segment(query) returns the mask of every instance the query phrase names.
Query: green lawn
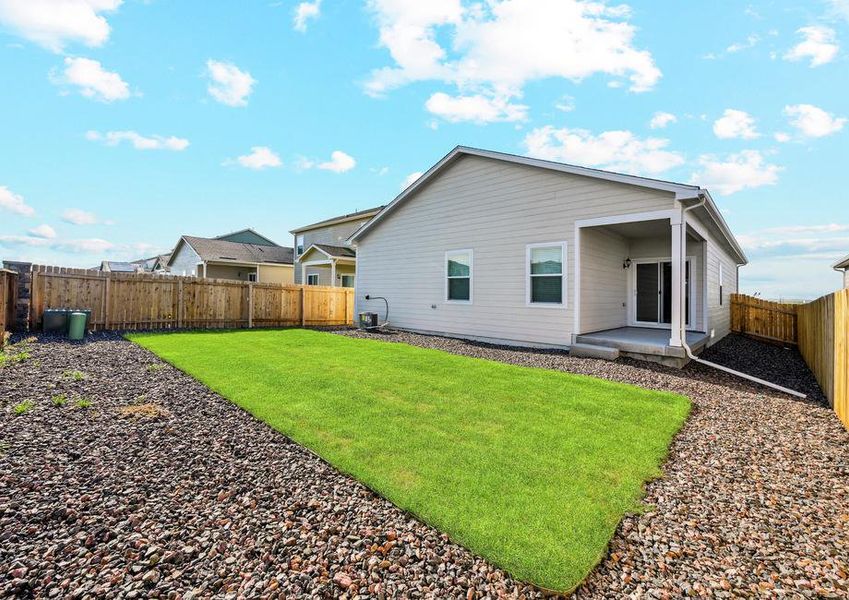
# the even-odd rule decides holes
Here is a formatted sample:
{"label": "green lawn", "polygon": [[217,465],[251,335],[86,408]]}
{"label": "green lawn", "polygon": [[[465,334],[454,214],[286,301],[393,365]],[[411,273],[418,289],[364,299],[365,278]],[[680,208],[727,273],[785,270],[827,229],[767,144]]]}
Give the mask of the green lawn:
{"label": "green lawn", "polygon": [[129,335],[129,339],[147,348],[386,497],[520,579],[554,590],[567,591],[578,585],[600,559],[623,513],[639,510],[643,483],[657,476],[672,437],[686,418],[690,402],[683,397],[566,373],[510,365],[398,344],[351,338],[308,330],[248,331]]}

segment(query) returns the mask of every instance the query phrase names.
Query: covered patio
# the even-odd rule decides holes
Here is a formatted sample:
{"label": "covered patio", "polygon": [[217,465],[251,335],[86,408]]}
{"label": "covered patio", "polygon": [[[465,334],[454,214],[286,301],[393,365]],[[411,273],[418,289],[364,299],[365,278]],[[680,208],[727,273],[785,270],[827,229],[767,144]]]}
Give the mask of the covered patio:
{"label": "covered patio", "polygon": [[[576,336],[577,343],[616,348],[624,355],[636,355],[644,359],[651,356],[683,359],[687,356],[683,347],[670,345],[670,335],[669,330],[641,327],[630,327],[626,326],[607,330],[593,332]],[[703,332],[687,331],[686,336],[686,342],[696,354],[706,346],[710,336]]]}
{"label": "covered patio", "polygon": [[301,267],[301,281],[308,285],[321,285],[335,287],[354,287],[356,271],[356,253],[354,249],[348,247],[323,244],[313,244],[302,254],[299,260]]}

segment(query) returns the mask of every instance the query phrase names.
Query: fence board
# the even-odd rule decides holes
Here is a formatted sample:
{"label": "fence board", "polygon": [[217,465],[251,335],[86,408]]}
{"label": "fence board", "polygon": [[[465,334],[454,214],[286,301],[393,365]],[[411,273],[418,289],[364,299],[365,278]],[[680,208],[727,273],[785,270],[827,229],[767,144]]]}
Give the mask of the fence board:
{"label": "fence board", "polygon": [[51,308],[69,308],[88,309],[92,311],[91,325],[93,329],[135,330],[142,329],[200,328],[272,327],[299,325],[349,325],[353,323],[354,291],[350,288],[260,283],[163,275],[110,273],[34,265],[30,324],[33,329],[39,328],[44,310]]}
{"label": "fence board", "polygon": [[17,273],[9,270],[0,269],[0,348],[3,347],[5,340],[5,332],[12,329],[15,319],[17,296]]}

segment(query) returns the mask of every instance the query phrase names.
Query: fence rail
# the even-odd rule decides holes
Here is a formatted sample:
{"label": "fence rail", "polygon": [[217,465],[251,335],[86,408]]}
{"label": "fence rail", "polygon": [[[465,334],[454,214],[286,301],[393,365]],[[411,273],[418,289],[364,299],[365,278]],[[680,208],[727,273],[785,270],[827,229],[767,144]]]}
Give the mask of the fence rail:
{"label": "fence rail", "polygon": [[32,294],[29,320],[30,329],[40,328],[45,309],[54,308],[75,308],[92,310],[90,328],[97,330],[131,330],[146,329],[276,327],[280,326],[347,325],[353,323],[354,297],[353,289],[347,288],[260,283],[163,275],[110,273],[33,265],[32,271]]}
{"label": "fence rail", "polygon": [[11,329],[14,323],[17,297],[17,273],[4,269],[0,269],[0,349],[4,345],[6,331]]}
{"label": "fence rail", "polygon": [[731,294],[731,331],[747,334],[764,339],[783,343],[796,344],[798,335],[797,320],[797,305],[769,301],[741,294]]}

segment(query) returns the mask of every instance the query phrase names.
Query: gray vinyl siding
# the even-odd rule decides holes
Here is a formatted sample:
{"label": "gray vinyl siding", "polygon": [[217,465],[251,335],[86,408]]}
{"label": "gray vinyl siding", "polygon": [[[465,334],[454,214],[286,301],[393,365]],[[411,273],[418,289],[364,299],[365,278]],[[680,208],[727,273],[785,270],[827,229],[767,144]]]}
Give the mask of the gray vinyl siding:
{"label": "gray vinyl siding", "polygon": [[249,281],[249,275],[256,272],[256,268],[252,267],[237,265],[225,265],[207,264],[205,276],[210,279],[223,279],[245,281]]}
{"label": "gray vinyl siding", "polygon": [[628,273],[623,267],[623,261],[629,254],[629,243],[627,239],[603,228],[586,228],[581,231],[581,323],[583,331],[596,331],[616,328],[627,325]]}
{"label": "gray vinyl siding", "polygon": [[[391,324],[403,328],[518,343],[569,346],[573,329],[573,299],[575,263],[574,234],[575,220],[674,208],[673,194],[474,156],[465,156],[456,161],[358,242],[357,311],[372,310],[383,314],[383,302],[363,300],[365,294],[384,296],[389,300]],[[526,244],[563,241],[567,242],[565,303],[563,307],[527,306],[526,301]],[[445,302],[445,251],[473,248],[473,304],[460,304]]]}
{"label": "gray vinyl siding", "polygon": [[190,276],[197,275],[197,265],[201,260],[198,254],[186,243],[182,242],[171,264],[170,273],[174,275],[183,275]]}
{"label": "gray vinyl siding", "polygon": [[[304,239],[304,250],[306,250],[313,244],[326,244],[340,246],[351,246],[347,243],[347,239],[358,229],[372,217],[364,217],[364,218],[310,230],[305,231],[297,235],[303,235]],[[301,268],[296,256],[295,273],[295,283],[301,283]],[[297,236],[294,237],[294,247],[297,248]],[[329,283],[322,283],[322,285],[329,285]],[[327,278],[329,282],[329,271]]]}

